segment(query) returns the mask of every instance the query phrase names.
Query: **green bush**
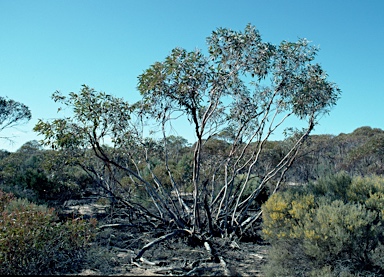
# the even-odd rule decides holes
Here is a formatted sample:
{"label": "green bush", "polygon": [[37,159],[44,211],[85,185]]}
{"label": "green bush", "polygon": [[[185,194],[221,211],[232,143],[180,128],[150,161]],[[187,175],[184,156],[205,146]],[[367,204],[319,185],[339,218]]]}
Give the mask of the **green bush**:
{"label": "green bush", "polygon": [[267,276],[375,276],[384,274],[384,260],[381,256],[384,252],[384,230],[383,226],[384,196],[384,179],[379,177],[350,178],[344,174],[328,177],[300,188],[291,189],[274,194],[263,206],[263,236],[272,244],[272,249],[269,254],[269,261],[265,269]]}
{"label": "green bush", "polygon": [[384,205],[384,178],[377,176],[373,176],[368,178],[356,177],[351,184],[347,192],[348,197],[349,201],[358,202],[364,205],[368,208],[375,211],[379,212],[380,218],[383,219]]}
{"label": "green bush", "polygon": [[317,196],[324,196],[328,198],[333,200],[337,200],[348,201],[347,191],[351,184],[352,178],[346,174],[340,173],[334,176],[330,175],[321,178],[315,182],[309,184],[306,189],[311,193]]}
{"label": "green bush", "polygon": [[44,206],[40,206],[32,203],[24,199],[15,199],[12,194],[6,193],[0,191],[0,210],[1,214],[0,227],[0,275],[7,275],[34,274],[55,274],[75,272],[81,268],[81,264],[94,233],[93,231],[96,222],[94,220],[88,221],[77,219],[69,220],[65,222],[58,222],[57,217],[53,209],[49,209]]}

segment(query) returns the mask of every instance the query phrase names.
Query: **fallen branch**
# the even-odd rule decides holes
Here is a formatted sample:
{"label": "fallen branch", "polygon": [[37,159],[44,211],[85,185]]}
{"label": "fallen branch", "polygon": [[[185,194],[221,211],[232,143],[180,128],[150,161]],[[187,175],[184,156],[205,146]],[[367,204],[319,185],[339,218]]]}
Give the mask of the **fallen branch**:
{"label": "fallen branch", "polygon": [[260,211],[260,212],[256,214],[251,217],[250,217],[241,224],[241,228],[242,227],[246,226],[245,227],[242,231],[244,232],[245,231],[250,227],[252,226],[255,221],[257,221],[262,214],[262,211]]}
{"label": "fallen branch", "polygon": [[231,275],[229,270],[228,269],[225,261],[222,256],[217,256],[213,251],[210,245],[206,240],[204,243],[204,245],[206,249],[209,253],[214,259],[214,260],[218,260],[220,264],[223,269],[224,273],[224,276],[229,276]]}
{"label": "fallen branch", "polygon": [[192,235],[192,232],[188,230],[184,229],[180,229],[176,230],[171,233],[164,235],[149,243],[144,246],[139,252],[135,258],[135,260],[139,260],[143,255],[146,251],[155,245],[161,242],[171,238],[181,233],[185,233],[191,235]]}
{"label": "fallen branch", "polygon": [[100,226],[99,225],[99,229],[110,228],[116,228],[131,227],[137,227],[137,225],[133,224],[121,224],[118,223],[114,224],[108,224]]}
{"label": "fallen branch", "polygon": [[227,267],[225,260],[224,261],[223,257],[219,256],[220,264],[223,269],[224,272],[224,276],[231,276],[231,274],[228,268]]}
{"label": "fallen branch", "polygon": [[142,257],[141,256],[140,261],[143,262],[145,264],[149,265],[154,266],[158,265],[158,263],[149,261],[150,260],[145,259]]}
{"label": "fallen branch", "polygon": [[209,253],[209,254],[213,256],[211,247],[210,246],[208,242],[206,241],[205,240],[204,245],[206,249]]}

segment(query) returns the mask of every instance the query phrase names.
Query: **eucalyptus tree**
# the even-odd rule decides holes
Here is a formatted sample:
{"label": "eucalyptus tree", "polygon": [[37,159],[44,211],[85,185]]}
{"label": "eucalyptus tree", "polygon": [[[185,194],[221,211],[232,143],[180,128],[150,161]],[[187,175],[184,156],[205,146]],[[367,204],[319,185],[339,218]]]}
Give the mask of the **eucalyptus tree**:
{"label": "eucalyptus tree", "polygon": [[[44,136],[44,143],[53,147],[78,151],[82,149],[92,149],[98,158],[104,162],[107,168],[116,168],[124,172],[131,180],[133,185],[144,187],[152,201],[153,212],[150,216],[176,228],[176,233],[181,232],[198,235],[208,234],[222,236],[241,234],[254,225],[261,214],[261,210],[254,212],[248,211],[268,183],[274,179],[274,192],[278,189],[298,150],[324,113],[328,113],[339,97],[340,91],[336,85],[328,80],[327,73],[313,60],[318,50],[303,39],[293,42],[284,41],[277,45],[262,41],[260,34],[253,25],[247,25],[244,31],[234,31],[229,29],[219,28],[207,38],[208,50],[207,54],[200,50],[189,51],[176,47],[163,61],[154,63],[138,77],[138,89],[143,99],[133,104],[84,86],[79,93],[72,93],[67,97],[54,93],[54,100],[73,108],[73,116],[48,122],[40,120],[34,129]],[[170,163],[171,142],[168,138],[173,135],[176,120],[185,120],[183,127],[193,129],[195,140],[191,152],[191,170],[188,179],[192,190],[193,204],[186,203],[184,196],[185,180],[182,187]],[[272,134],[287,132],[290,117],[304,123],[304,128],[294,131],[286,137],[284,153],[262,172],[255,173],[264,154],[265,147]],[[167,181],[158,177],[154,169],[153,159],[156,154],[156,160],[161,160]],[[152,133],[158,131],[158,139],[145,137],[144,129],[152,125]],[[216,156],[208,149],[214,145],[221,146]],[[109,151],[103,143],[108,140],[111,144]],[[125,154],[124,159],[116,157],[117,152]]]}
{"label": "eucalyptus tree", "polygon": [[[31,112],[29,108],[24,104],[8,98],[0,96],[0,132],[7,128],[11,128],[31,119]],[[10,138],[5,138],[8,139]]]}
{"label": "eucalyptus tree", "polygon": [[[227,234],[239,229],[245,229],[256,220],[257,214],[248,216],[248,208],[269,180],[276,175],[280,176],[277,187],[287,169],[291,164],[299,147],[317,123],[321,115],[328,112],[337,101],[340,91],[335,84],[327,80],[327,76],[321,66],[313,62],[318,49],[309,45],[308,41],[304,39],[294,42],[284,41],[278,46],[263,42],[259,33],[253,26],[247,25],[243,33],[219,28],[207,39],[209,56],[198,50],[190,52],[176,47],[163,62],[156,62],[139,77],[139,89],[143,97],[142,104],[143,110],[163,126],[162,131],[167,130],[166,126],[172,123],[173,119],[186,115],[195,133],[196,141],[194,151],[192,182],[194,187],[193,226],[200,229],[207,225],[223,233]],[[247,188],[253,169],[257,166],[266,142],[271,135],[283,127],[289,117],[295,117],[305,122],[307,127],[292,136],[290,147],[282,158],[268,171],[259,177],[259,184],[246,199],[241,201],[243,193]],[[201,179],[202,163],[201,156],[206,142],[229,128],[233,136],[231,144],[226,154],[208,179]],[[209,203],[204,205],[207,219],[214,222],[203,223],[200,219],[201,206],[204,201]],[[236,176],[244,171],[248,176],[240,183],[234,183]],[[222,170],[221,176],[216,176],[217,170]]]}

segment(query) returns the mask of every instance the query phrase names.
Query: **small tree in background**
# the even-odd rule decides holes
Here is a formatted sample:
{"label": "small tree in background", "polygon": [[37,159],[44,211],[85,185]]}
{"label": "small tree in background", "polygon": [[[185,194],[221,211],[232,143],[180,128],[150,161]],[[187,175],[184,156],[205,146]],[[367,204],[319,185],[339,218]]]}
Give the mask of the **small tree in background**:
{"label": "small tree in background", "polygon": [[[27,106],[19,102],[9,99],[0,96],[0,132],[7,128],[11,128],[31,119],[31,112]],[[9,138],[5,137],[0,137],[1,138],[10,140]]]}

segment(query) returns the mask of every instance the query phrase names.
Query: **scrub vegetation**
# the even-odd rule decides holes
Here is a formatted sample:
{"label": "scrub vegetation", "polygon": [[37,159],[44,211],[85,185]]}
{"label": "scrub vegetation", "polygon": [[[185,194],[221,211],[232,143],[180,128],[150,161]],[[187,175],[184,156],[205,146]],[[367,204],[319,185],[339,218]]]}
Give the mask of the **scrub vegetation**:
{"label": "scrub vegetation", "polygon": [[[330,112],[340,96],[340,90],[314,60],[318,50],[302,38],[295,42],[282,41],[278,46],[264,41],[253,25],[247,25],[243,31],[218,28],[207,39],[207,51],[176,48],[162,61],[154,63],[138,77],[138,89],[142,98],[134,104],[84,85],[77,93],[53,93],[52,98],[67,114],[52,120],[40,119],[33,129],[42,137],[42,141],[30,141],[15,152],[0,151],[0,183],[2,206],[0,268],[4,274],[46,274],[75,273],[88,268],[100,274],[128,273],[149,267],[157,274],[201,275],[337,276],[344,274],[374,275],[382,273],[382,216],[384,131],[364,126],[350,134],[330,135],[311,135],[321,116]],[[22,104],[0,99],[0,123],[7,127],[31,119],[30,111]],[[178,135],[183,130],[175,130],[177,120],[195,132],[195,139],[192,143]],[[272,134],[282,134],[283,140],[272,140]]]}

